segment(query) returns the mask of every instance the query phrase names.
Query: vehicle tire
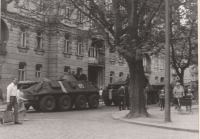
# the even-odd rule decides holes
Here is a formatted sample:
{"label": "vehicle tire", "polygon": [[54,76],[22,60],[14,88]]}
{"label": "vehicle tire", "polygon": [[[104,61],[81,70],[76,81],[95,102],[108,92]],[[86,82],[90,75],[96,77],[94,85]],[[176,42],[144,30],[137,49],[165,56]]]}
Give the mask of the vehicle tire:
{"label": "vehicle tire", "polygon": [[85,95],[80,95],[76,98],[75,105],[76,109],[85,109],[86,107],[87,100]]}
{"label": "vehicle tire", "polygon": [[119,105],[119,101],[117,100],[113,100],[114,105],[117,106]]}
{"label": "vehicle tire", "polygon": [[48,96],[45,96],[41,99],[40,104],[40,108],[42,112],[51,112],[55,110],[56,106],[56,102],[55,98],[51,95],[46,95]]}
{"label": "vehicle tire", "polygon": [[153,101],[152,99],[154,105],[156,103],[159,101],[158,95],[159,94],[155,93],[153,95]]}
{"label": "vehicle tire", "polygon": [[62,95],[58,102],[58,107],[61,111],[65,111],[70,110],[72,106],[72,102],[71,97],[67,95],[63,95],[63,97]]}
{"label": "vehicle tire", "polygon": [[89,102],[88,104],[91,109],[93,109],[98,108],[99,102],[99,96],[95,94],[94,94],[90,97]]}
{"label": "vehicle tire", "polygon": [[39,112],[40,111],[40,107],[38,105],[34,105],[32,106],[35,111]]}
{"label": "vehicle tire", "polygon": [[106,99],[108,100],[104,100],[105,105],[107,106],[111,106],[112,102],[112,100]]}
{"label": "vehicle tire", "polygon": [[30,107],[30,105],[25,105],[26,110],[28,111]]}

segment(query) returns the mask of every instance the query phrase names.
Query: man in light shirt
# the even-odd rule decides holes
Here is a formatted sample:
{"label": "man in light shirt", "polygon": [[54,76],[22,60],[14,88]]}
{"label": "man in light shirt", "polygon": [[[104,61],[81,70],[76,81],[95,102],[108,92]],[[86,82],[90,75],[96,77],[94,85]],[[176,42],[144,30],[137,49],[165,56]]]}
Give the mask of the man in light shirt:
{"label": "man in light shirt", "polygon": [[16,99],[17,95],[17,83],[18,81],[16,77],[13,77],[13,79],[12,83],[8,85],[7,90],[7,111],[11,111],[13,106],[14,108],[14,124],[21,124],[23,123],[19,123],[18,120],[18,110],[17,97]]}

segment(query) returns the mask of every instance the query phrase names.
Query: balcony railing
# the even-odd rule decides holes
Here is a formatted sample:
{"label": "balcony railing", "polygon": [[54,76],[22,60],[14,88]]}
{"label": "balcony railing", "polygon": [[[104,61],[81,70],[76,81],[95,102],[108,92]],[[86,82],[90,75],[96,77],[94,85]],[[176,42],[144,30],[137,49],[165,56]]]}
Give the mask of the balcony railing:
{"label": "balcony railing", "polygon": [[6,55],[7,53],[6,46],[6,42],[0,42],[0,55]]}
{"label": "balcony railing", "polygon": [[91,64],[102,65],[103,67],[104,63],[105,63],[103,58],[101,58],[89,57],[89,61],[87,61]]}

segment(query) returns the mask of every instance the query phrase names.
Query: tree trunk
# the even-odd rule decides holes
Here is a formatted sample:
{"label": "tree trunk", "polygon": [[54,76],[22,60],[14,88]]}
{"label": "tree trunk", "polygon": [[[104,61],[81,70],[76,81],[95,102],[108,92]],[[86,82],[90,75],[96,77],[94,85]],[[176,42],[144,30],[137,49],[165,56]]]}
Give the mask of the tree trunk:
{"label": "tree trunk", "polygon": [[145,78],[144,73],[143,64],[142,60],[138,60],[134,61],[131,61],[133,62],[128,61],[130,76],[130,84],[129,82],[130,90],[130,94],[129,92],[130,98],[130,111],[126,116],[126,118],[139,117],[145,117],[150,116],[147,112],[146,110],[144,96],[143,89],[144,91]]}
{"label": "tree trunk", "polygon": [[184,69],[181,69],[180,75],[179,76],[181,85],[184,86]]}

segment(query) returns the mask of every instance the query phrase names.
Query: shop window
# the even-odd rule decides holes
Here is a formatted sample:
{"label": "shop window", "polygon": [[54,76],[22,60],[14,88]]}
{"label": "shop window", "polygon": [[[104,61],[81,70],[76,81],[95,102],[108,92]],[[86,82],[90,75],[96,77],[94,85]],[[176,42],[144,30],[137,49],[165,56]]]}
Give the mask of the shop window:
{"label": "shop window", "polygon": [[41,76],[42,69],[42,65],[40,64],[36,64],[35,78],[40,78]]}
{"label": "shop window", "polygon": [[20,81],[24,81],[25,79],[26,63],[25,62],[21,62],[19,63],[18,76],[18,80]]}

